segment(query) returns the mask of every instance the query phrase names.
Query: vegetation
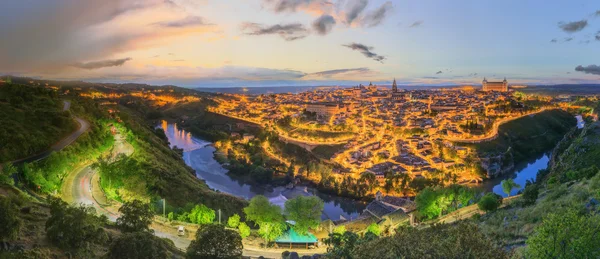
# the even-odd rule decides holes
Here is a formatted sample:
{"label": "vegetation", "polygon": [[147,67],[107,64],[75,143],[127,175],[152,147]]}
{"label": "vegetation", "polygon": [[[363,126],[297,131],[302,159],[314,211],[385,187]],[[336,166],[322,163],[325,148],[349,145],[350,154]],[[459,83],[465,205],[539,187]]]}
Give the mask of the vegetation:
{"label": "vegetation", "polygon": [[94,216],[94,208],[83,206],[70,206],[61,200],[56,198],[49,198],[50,202],[51,214],[46,223],[46,233],[49,241],[58,247],[63,249],[73,251],[79,254],[86,254],[90,252],[91,245],[96,244],[105,245],[108,241],[108,236],[103,227],[107,222],[106,216]]}
{"label": "vegetation", "polygon": [[11,200],[7,198],[0,196],[0,241],[8,240],[12,240],[16,239],[20,230],[22,223],[18,215],[19,210],[17,205]]}
{"label": "vegetation", "polygon": [[243,248],[242,239],[236,231],[226,229],[221,225],[212,224],[204,226],[197,231],[195,240],[193,240],[187,249],[187,258],[194,259],[206,259],[211,258],[220,259],[241,258]]}
{"label": "vegetation", "polygon": [[347,255],[342,258],[371,258],[375,255],[379,258],[385,259],[386,258],[508,258],[505,252],[501,249],[494,246],[486,236],[481,233],[476,225],[464,223],[459,223],[455,225],[437,225],[427,228],[421,230],[409,227],[403,227],[397,231],[394,236],[375,239],[371,241],[357,244],[354,248],[347,249],[347,243],[343,249],[352,251],[349,253],[341,253]]}
{"label": "vegetation", "polygon": [[168,258],[169,243],[161,239],[156,237],[152,234],[147,232],[135,232],[133,233],[127,233],[114,240],[110,246],[107,257],[111,259],[157,259]]}
{"label": "vegetation", "polygon": [[525,206],[529,206],[535,204],[536,201],[539,195],[539,190],[540,188],[538,184],[533,183],[527,180],[525,189],[523,190],[522,197],[522,204]]}
{"label": "vegetation", "polygon": [[479,201],[477,204],[479,208],[480,209],[486,212],[495,211],[501,204],[501,197],[498,197],[498,195],[490,192],[491,193],[486,193]]}
{"label": "vegetation", "polygon": [[250,228],[245,222],[241,222],[238,226],[238,229],[240,236],[244,239],[249,236],[251,232]]}
{"label": "vegetation", "polygon": [[307,234],[309,229],[316,229],[319,225],[321,221],[321,217],[324,207],[324,202],[319,198],[315,196],[299,196],[285,201],[285,206],[284,213],[287,219],[295,222],[292,227],[297,233],[303,235]]}
{"label": "vegetation", "polygon": [[546,216],[541,224],[535,228],[535,232],[527,241],[527,247],[526,254],[528,258],[598,258],[600,255],[600,225],[600,216],[597,214],[586,215],[574,210],[569,210],[563,213],[553,213]]}
{"label": "vegetation", "polygon": [[246,215],[246,219],[255,222],[259,227],[258,233],[266,242],[272,242],[283,233],[286,228],[280,207],[276,205],[271,204],[265,196],[257,195],[251,199],[249,206],[243,209]]}
{"label": "vegetation", "polygon": [[380,236],[381,234],[381,230],[378,224],[377,223],[373,223],[367,227],[367,233],[370,233],[375,235],[376,236]]}
{"label": "vegetation", "polygon": [[151,231],[149,227],[152,222],[154,215],[149,204],[142,202],[138,200],[133,201],[124,203],[119,209],[121,216],[117,219],[116,223],[119,228],[122,232],[149,232]]}
{"label": "vegetation", "polygon": [[501,183],[502,188],[505,193],[510,197],[511,195],[511,191],[514,189],[518,189],[522,187],[519,184],[515,183],[513,179],[511,178],[504,180]]}
{"label": "vegetation", "polygon": [[227,223],[228,227],[233,228],[237,228],[239,226],[240,222],[240,216],[238,214],[234,214],[234,215],[228,218],[228,222]]}
{"label": "vegetation", "polygon": [[0,132],[0,163],[24,158],[35,154],[45,150],[65,136],[76,129],[77,124],[71,117],[71,111],[63,111],[63,102],[56,91],[39,86],[31,86],[8,83],[0,87]]}
{"label": "vegetation", "polygon": [[447,187],[428,187],[419,192],[415,199],[416,204],[416,208],[420,215],[421,216],[428,219],[432,219],[453,211],[457,209],[471,204],[476,202],[476,193],[474,189],[460,185],[452,185]]}

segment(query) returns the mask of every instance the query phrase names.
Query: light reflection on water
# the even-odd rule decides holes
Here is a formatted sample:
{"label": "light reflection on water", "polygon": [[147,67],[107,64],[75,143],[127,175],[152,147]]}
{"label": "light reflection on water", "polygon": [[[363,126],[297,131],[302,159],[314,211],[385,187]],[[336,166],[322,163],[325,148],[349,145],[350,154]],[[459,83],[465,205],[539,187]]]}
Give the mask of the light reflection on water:
{"label": "light reflection on water", "polygon": [[243,180],[232,178],[227,174],[227,169],[223,168],[221,164],[214,159],[214,153],[215,149],[210,142],[193,137],[191,133],[177,127],[177,124],[163,121],[157,126],[163,129],[172,147],[176,146],[184,150],[183,157],[186,164],[196,170],[196,174],[198,178],[203,179],[210,188],[222,192],[249,199],[256,195],[263,195],[267,197],[275,204],[282,206],[288,198],[292,198],[298,195],[318,195],[325,203],[324,212],[321,218],[337,220],[342,216],[347,219],[356,218],[365,207],[364,203],[321,193],[313,189],[300,187],[292,190],[288,190],[282,187],[278,187],[258,186],[246,184]]}

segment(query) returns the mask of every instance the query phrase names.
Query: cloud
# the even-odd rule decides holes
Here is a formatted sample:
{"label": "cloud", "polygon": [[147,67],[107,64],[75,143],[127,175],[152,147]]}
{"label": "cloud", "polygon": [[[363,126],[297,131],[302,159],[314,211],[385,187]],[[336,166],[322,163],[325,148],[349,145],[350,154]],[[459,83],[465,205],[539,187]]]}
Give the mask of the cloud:
{"label": "cloud", "polygon": [[595,39],[599,41],[600,41],[600,31],[598,31],[595,35]]}
{"label": "cloud", "polygon": [[346,4],[345,21],[348,25],[351,25],[359,16],[365,9],[367,7],[368,1],[369,0],[351,0]]}
{"label": "cloud", "polygon": [[600,66],[596,65],[592,65],[584,66],[580,65],[575,68],[575,71],[582,72],[586,74],[600,75]]}
{"label": "cloud", "polygon": [[423,23],[425,21],[416,21],[412,23],[409,27],[410,28],[415,28],[420,27]]}
{"label": "cloud", "polygon": [[187,11],[164,0],[129,1],[119,0],[89,0],[83,1],[61,0],[29,0],[27,1],[11,1],[0,8],[0,35],[10,35],[10,37],[3,37],[0,49],[0,70],[25,73],[30,71],[47,72],[68,69],[81,60],[100,60],[106,57],[118,56],[130,51],[156,47],[182,36],[212,32],[218,27],[208,25],[205,29],[153,26],[157,21],[174,19],[189,16]]}
{"label": "cloud", "polygon": [[126,62],[132,60],[131,58],[122,58],[124,59],[103,60],[99,61],[95,61],[84,63],[78,63],[71,65],[74,67],[91,70],[96,69],[107,67],[121,66]]}
{"label": "cloud", "polygon": [[559,28],[568,33],[572,33],[580,31],[584,29],[588,24],[587,20],[583,20],[579,21],[571,22],[567,23],[561,22],[558,24]]}
{"label": "cloud", "polygon": [[368,68],[364,67],[360,68],[338,69],[333,70],[329,70],[311,73],[305,75],[305,78],[327,78],[327,79],[335,77],[339,77],[344,78],[350,76],[367,76],[375,74],[373,71]]}
{"label": "cloud", "polygon": [[352,44],[343,45],[341,46],[347,47],[353,50],[355,50],[361,52],[364,56],[372,59],[379,62],[383,63],[383,60],[385,60],[385,57],[377,54],[371,51],[374,48],[358,43],[350,43]]}
{"label": "cloud", "polygon": [[196,16],[186,16],[188,17],[182,19],[168,22],[162,22],[156,23],[154,24],[160,26],[164,27],[181,28],[185,27],[202,26],[209,26],[214,24],[206,23],[205,21],[202,17]]}
{"label": "cloud", "polygon": [[474,77],[478,75],[478,73],[472,73],[468,75],[470,77]]}
{"label": "cloud", "polygon": [[308,35],[308,31],[303,25],[298,23],[286,24],[278,24],[270,26],[266,26],[261,24],[255,23],[243,23],[241,27],[243,32],[247,35],[278,35],[287,41],[291,41],[304,38]]}
{"label": "cloud", "polygon": [[552,43],[557,43],[557,39],[555,38],[549,41]]}
{"label": "cloud", "polygon": [[444,72],[441,71],[439,71],[434,74],[442,74]]}
{"label": "cloud", "polygon": [[274,12],[278,13],[283,12],[295,12],[298,10],[302,10],[319,15],[329,12],[329,10],[332,6],[331,2],[324,0],[263,0],[264,3],[271,8]]}
{"label": "cloud", "polygon": [[599,17],[600,17],[600,10],[597,10],[594,14],[594,16]]}
{"label": "cloud", "polygon": [[315,31],[317,31],[317,33],[321,35],[325,35],[329,33],[333,28],[333,27],[336,23],[335,19],[330,15],[322,15],[322,16],[318,18],[313,22],[312,26]]}
{"label": "cloud", "polygon": [[566,42],[572,41],[574,39],[571,37],[565,37],[564,40]]}
{"label": "cloud", "polygon": [[361,23],[363,26],[372,27],[379,25],[392,10],[393,6],[392,2],[388,1],[387,1],[380,7],[367,14],[362,20]]}

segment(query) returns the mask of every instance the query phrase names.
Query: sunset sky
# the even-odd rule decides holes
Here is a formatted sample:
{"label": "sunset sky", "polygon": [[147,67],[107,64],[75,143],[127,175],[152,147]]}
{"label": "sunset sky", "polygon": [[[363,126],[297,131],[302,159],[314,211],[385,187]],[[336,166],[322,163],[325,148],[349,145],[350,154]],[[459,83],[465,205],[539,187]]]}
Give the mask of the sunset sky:
{"label": "sunset sky", "polygon": [[600,83],[600,0],[582,1],[513,0],[495,1],[469,0],[392,0],[145,0],[6,0],[0,9],[0,74],[55,79],[81,80],[99,82],[130,82],[198,87],[321,85],[347,85],[375,83],[389,84],[394,77],[401,84],[435,85],[450,84],[479,84],[484,77],[493,80],[507,78],[510,83],[537,84]]}

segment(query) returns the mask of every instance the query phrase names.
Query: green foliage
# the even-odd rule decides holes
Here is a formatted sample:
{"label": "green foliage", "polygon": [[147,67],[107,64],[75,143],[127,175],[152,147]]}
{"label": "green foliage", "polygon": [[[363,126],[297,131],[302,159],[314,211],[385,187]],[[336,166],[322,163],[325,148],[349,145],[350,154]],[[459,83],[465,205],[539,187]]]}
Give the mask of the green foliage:
{"label": "green foliage", "polygon": [[600,255],[600,235],[597,234],[600,230],[600,216],[596,214],[590,215],[582,215],[574,210],[569,210],[563,213],[553,213],[544,218],[543,223],[534,229],[534,234],[527,241],[527,248],[526,253],[529,258],[598,258]]}
{"label": "green foliage", "polygon": [[202,204],[198,205],[196,205],[188,215],[189,220],[191,223],[200,224],[210,224],[214,221],[215,215],[215,211],[209,208]]}
{"label": "green foliage", "polygon": [[233,228],[237,228],[240,223],[240,216],[238,214],[234,214],[234,215],[228,218],[228,224],[227,222],[228,227]]}
{"label": "green foliage", "polygon": [[152,222],[154,215],[150,206],[150,204],[137,200],[132,201],[124,203],[118,211],[122,214],[116,221],[117,225],[121,231],[126,232],[136,232],[151,231],[149,227]]}
{"label": "green foliage", "polygon": [[502,188],[505,193],[509,196],[510,196],[510,194],[513,189],[517,189],[521,187],[519,184],[515,183],[513,179],[511,178],[504,180],[501,183]]}
{"label": "green foliage", "polygon": [[193,259],[224,258],[241,258],[243,248],[242,239],[236,231],[225,229],[223,225],[209,224],[211,225],[206,225],[197,231],[195,240],[192,241],[187,249],[187,258]]}
{"label": "green foliage", "polygon": [[246,219],[253,221],[259,226],[258,234],[268,242],[274,241],[278,237],[284,232],[286,227],[281,213],[281,209],[279,206],[271,204],[265,196],[257,195],[251,199],[249,206],[243,209],[246,215]]}
{"label": "green foliage", "polygon": [[319,198],[315,196],[297,196],[296,198],[290,199],[285,202],[284,214],[286,215],[287,219],[296,222],[292,227],[298,234],[303,235],[307,234],[309,229],[314,229],[319,226],[321,221],[321,217],[324,207],[324,202]]}
{"label": "green foliage", "polygon": [[477,204],[479,208],[480,209],[487,212],[491,211],[495,211],[500,205],[502,203],[498,200],[501,199],[495,194],[491,192],[487,193],[481,198]]}
{"label": "green foliage", "polygon": [[0,172],[0,184],[4,183],[5,184],[14,185],[14,179],[12,178],[13,174],[17,173],[17,170],[12,163],[7,163],[7,164],[3,166],[2,170]]}
{"label": "green foliage", "polygon": [[132,233],[127,233],[114,240],[110,246],[107,257],[111,259],[155,259],[168,258],[168,252],[169,245],[166,241],[154,236],[153,234],[146,232],[136,232]]}
{"label": "green foliage", "polygon": [[51,215],[46,222],[46,234],[49,241],[60,248],[82,252],[88,252],[93,244],[104,244],[108,241],[108,236],[102,227],[108,222],[106,216],[94,216],[95,210],[91,207],[80,206],[76,207],[70,206],[58,198],[53,198],[49,197]]}
{"label": "green foliage", "polygon": [[381,232],[381,230],[378,224],[377,223],[373,223],[367,227],[367,233],[371,233],[377,236],[380,236]]}
{"label": "green foliage", "polygon": [[17,238],[19,232],[23,222],[19,219],[19,209],[17,205],[12,201],[8,198],[1,196],[0,197],[0,240],[13,240]]}
{"label": "green foliage", "polygon": [[535,204],[539,194],[539,185],[528,181],[524,190],[523,189],[522,198],[522,202],[524,206],[529,206]]}
{"label": "green foliage", "polygon": [[415,199],[417,211],[424,217],[430,219],[440,216],[444,213],[448,213],[457,209],[460,207],[466,206],[475,200],[476,196],[474,190],[468,187],[457,185],[452,185],[447,187],[439,187],[435,188],[431,187],[427,187],[418,193]]}
{"label": "green foliage", "polygon": [[169,221],[173,221],[174,219],[174,214],[173,212],[169,212],[167,215],[168,222]]}
{"label": "green foliage", "polygon": [[[359,242],[359,236],[352,232],[348,231],[342,234],[338,233],[332,233],[328,235],[330,236],[323,241],[328,246],[327,250],[327,254],[333,258],[344,258],[349,259],[353,258],[352,253]],[[379,253],[374,253],[371,257],[378,254]]]}
{"label": "green foliage", "polygon": [[243,239],[249,236],[251,232],[250,228],[245,222],[241,222],[238,226],[238,228],[240,235]]}
{"label": "green foliage", "polygon": [[486,236],[481,233],[478,228],[474,225],[461,222],[455,225],[436,225],[421,230],[409,227],[404,227],[398,230],[395,236],[376,239],[369,242],[363,242],[352,249],[350,255],[342,258],[372,258],[376,255],[377,258],[385,259],[392,258],[508,258],[505,252],[500,248],[495,247]]}
{"label": "green foliage", "polygon": [[71,117],[69,111],[63,111],[63,102],[55,91],[49,90],[41,86],[35,86],[11,84],[5,84],[0,87],[0,123],[0,143],[2,143],[2,148],[0,148],[0,163],[11,161],[27,157],[43,151],[47,149],[62,138],[76,129],[77,124]]}
{"label": "green foliage", "polygon": [[337,226],[333,229],[333,233],[342,234],[343,234],[347,231],[345,226],[343,225],[339,225],[341,226]]}

